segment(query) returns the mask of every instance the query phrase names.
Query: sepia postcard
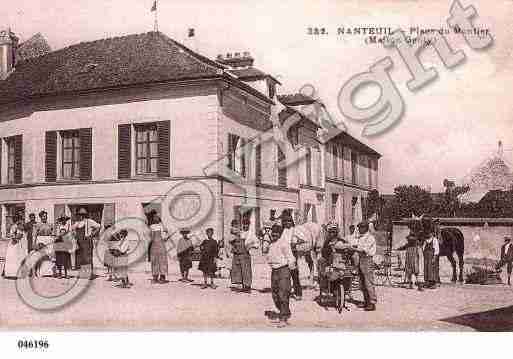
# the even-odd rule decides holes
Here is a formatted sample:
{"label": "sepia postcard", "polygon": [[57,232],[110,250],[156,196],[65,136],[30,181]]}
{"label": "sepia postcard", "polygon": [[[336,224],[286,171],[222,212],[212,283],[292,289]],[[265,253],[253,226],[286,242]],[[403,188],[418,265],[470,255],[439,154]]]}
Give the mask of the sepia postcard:
{"label": "sepia postcard", "polygon": [[[507,332],[513,330],[513,244],[513,38],[511,1],[458,0],[408,1],[350,0],[346,1],[120,0],[103,1],[21,0],[0,5],[0,330],[5,331],[298,331]],[[17,342],[19,349],[48,348],[46,340],[23,338]]]}

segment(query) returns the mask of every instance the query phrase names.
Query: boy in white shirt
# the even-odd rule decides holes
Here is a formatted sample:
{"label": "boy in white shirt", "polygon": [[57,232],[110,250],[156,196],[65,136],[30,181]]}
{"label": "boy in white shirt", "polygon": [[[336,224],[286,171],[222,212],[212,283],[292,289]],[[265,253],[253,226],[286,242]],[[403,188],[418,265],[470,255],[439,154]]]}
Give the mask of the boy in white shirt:
{"label": "boy in white shirt", "polygon": [[282,327],[288,325],[288,320],[291,316],[289,302],[291,291],[291,271],[296,268],[296,261],[291,249],[290,242],[283,235],[283,227],[275,223],[271,230],[271,242],[267,251],[267,259],[272,271],[271,276],[271,284],[272,296],[275,306],[279,310],[277,326]]}

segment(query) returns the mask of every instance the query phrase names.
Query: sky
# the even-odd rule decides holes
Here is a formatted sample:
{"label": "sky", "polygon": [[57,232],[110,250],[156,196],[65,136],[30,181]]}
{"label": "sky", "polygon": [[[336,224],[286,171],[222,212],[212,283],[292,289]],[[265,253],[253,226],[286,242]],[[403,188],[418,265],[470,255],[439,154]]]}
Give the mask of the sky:
{"label": "sky", "polygon": [[[312,84],[334,118],[345,123],[348,133],[381,152],[379,189],[381,193],[392,193],[395,186],[402,184],[418,184],[435,192],[443,189],[442,182],[446,178],[459,182],[476,166],[496,151],[499,139],[504,143],[506,160],[513,163],[513,110],[511,95],[513,91],[513,29],[508,25],[513,17],[513,3],[509,1],[462,1],[463,6],[474,5],[478,14],[474,21],[476,27],[489,29],[495,43],[487,50],[477,51],[470,48],[459,34],[446,37],[454,50],[462,50],[466,57],[465,63],[451,70],[445,68],[433,49],[423,51],[421,58],[426,66],[434,66],[438,73],[438,79],[412,94],[405,85],[410,76],[405,65],[395,50],[365,43],[364,36],[336,34],[339,27],[367,26],[409,29],[416,26],[423,28],[448,28],[446,22],[452,1],[364,0],[333,1],[325,0],[308,1],[186,0],[159,0],[158,5],[159,31],[181,42],[186,40],[187,28],[195,28],[195,43],[189,44],[201,53],[212,58],[220,54],[249,51],[255,59],[255,67],[276,76],[283,84],[278,90],[279,94],[296,93],[304,84]],[[154,0],[29,0],[19,0],[1,5],[0,27],[9,27],[23,40],[38,32],[43,33],[53,50],[81,42],[154,30],[154,17],[150,10]],[[348,120],[338,111],[337,96],[343,84],[356,74],[369,71],[369,66],[389,55],[394,64],[390,74],[404,101],[406,110],[398,125],[391,130],[372,138],[361,137],[364,124]],[[371,105],[380,94],[374,86],[358,94],[356,102]],[[307,34],[308,27],[326,28],[328,35],[316,36]]]}

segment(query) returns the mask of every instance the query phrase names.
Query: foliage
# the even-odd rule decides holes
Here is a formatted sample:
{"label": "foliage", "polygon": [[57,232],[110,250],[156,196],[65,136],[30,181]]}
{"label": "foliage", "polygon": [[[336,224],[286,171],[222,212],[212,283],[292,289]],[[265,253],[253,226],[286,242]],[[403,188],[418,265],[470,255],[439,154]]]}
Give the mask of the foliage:
{"label": "foliage", "polygon": [[390,208],[387,208],[388,215],[394,220],[406,217],[411,217],[412,214],[419,216],[423,214],[429,214],[433,206],[433,202],[430,193],[417,185],[414,186],[410,185],[402,185],[395,188],[394,191],[395,196],[390,205]]}

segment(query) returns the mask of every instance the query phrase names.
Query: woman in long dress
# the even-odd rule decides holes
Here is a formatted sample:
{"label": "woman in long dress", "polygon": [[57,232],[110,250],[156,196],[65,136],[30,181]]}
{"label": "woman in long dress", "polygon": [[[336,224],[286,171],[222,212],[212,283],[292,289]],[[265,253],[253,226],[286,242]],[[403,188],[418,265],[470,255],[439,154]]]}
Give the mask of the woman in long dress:
{"label": "woman in long dress", "polygon": [[167,283],[166,278],[168,274],[168,260],[167,251],[165,246],[165,242],[168,236],[167,232],[163,226],[160,218],[154,209],[147,214],[148,224],[150,228],[151,241],[149,251],[149,259],[151,263],[152,277],[153,278],[152,283],[158,283],[162,284]]}
{"label": "woman in long dress", "polygon": [[7,246],[4,269],[2,274],[4,278],[17,279],[19,270],[28,254],[28,247],[26,235],[24,230],[23,219],[20,215],[15,218],[15,224],[12,225],[9,231],[9,242]]}
{"label": "woman in long dress", "polygon": [[406,238],[408,243],[396,249],[399,251],[405,251],[405,275],[407,284],[409,284],[409,289],[413,289],[413,285],[412,278],[414,274],[415,276],[419,292],[423,290],[422,289],[419,278],[419,259],[418,240],[417,236],[410,233]]}

